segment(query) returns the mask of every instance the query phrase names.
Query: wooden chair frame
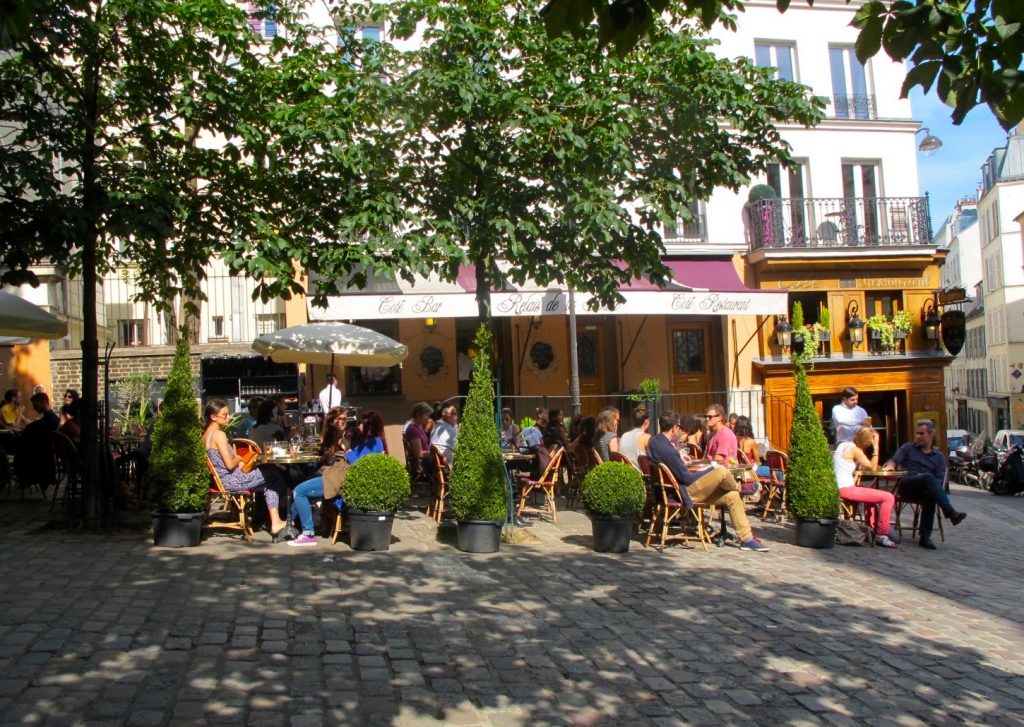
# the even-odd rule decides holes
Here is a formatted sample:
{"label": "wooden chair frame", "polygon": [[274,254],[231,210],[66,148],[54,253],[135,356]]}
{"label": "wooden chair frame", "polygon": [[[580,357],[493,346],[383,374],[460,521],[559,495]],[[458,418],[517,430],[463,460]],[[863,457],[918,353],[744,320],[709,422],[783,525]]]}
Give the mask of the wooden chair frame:
{"label": "wooden chair frame", "polygon": [[575,509],[580,501],[582,480],[590,470],[603,462],[595,448],[575,447],[577,448],[566,448],[568,467],[568,474],[566,486],[564,491],[566,500],[565,505],[566,509]]}
{"label": "wooden chair frame", "polygon": [[[775,512],[781,523],[785,523],[787,497],[785,475],[788,468],[788,457],[785,453],[778,450],[769,449],[765,454],[765,462],[769,469],[769,477],[767,482],[762,481],[765,485],[763,500],[762,520],[767,519],[770,513]],[[779,471],[783,473],[782,477],[778,476]],[[777,502],[777,507],[772,506]]]}
{"label": "wooden chair frame", "polygon": [[61,483],[64,482],[63,499],[64,506],[69,508],[72,498],[81,495],[82,473],[78,449],[72,440],[61,432],[55,431],[50,433],[53,450],[55,479],[53,492],[51,499],[50,510],[53,510]]}
{"label": "wooden chair frame", "polygon": [[[682,541],[686,547],[690,547],[689,538],[686,533],[685,526],[686,515],[691,515],[694,519],[698,538],[704,551],[707,552],[710,539],[705,526],[705,504],[694,500],[692,508],[687,507],[679,485],[670,469],[661,462],[654,466],[652,478],[652,488],[655,494],[655,507],[645,543],[645,547],[649,547],[659,525],[661,530],[659,549],[663,552],[668,541]],[[677,525],[680,532],[676,535],[669,535],[669,528]]]}
{"label": "wooden chair frame", "polygon": [[[519,499],[516,515],[521,516],[524,512],[541,515],[547,513],[551,518],[552,523],[557,523],[557,514],[555,500],[556,488],[560,480],[560,475],[565,448],[560,448],[552,454],[548,465],[542,475],[536,480],[526,479],[522,480],[522,488]],[[527,498],[535,491],[542,491],[545,499],[543,508],[526,507]]]}
{"label": "wooden chair frame", "polygon": [[[249,513],[255,499],[254,494],[251,490],[228,491],[224,486],[211,461],[207,456],[206,461],[207,468],[211,475],[212,483],[203,521],[203,528],[209,528],[220,527],[241,532],[244,540],[252,540],[253,533]],[[226,519],[219,519],[215,517],[227,513],[232,517]]]}
{"label": "wooden chair frame", "polygon": [[432,475],[432,490],[431,499],[426,512],[436,523],[441,523],[443,519],[446,501],[449,493],[448,484],[450,472],[450,467],[445,456],[435,445],[431,444],[430,449],[434,464]]}

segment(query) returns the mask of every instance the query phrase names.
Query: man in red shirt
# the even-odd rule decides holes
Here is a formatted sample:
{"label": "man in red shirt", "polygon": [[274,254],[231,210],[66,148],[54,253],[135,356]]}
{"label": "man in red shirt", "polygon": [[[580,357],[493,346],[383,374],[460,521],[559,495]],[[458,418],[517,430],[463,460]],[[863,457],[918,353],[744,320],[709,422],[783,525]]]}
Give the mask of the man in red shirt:
{"label": "man in red shirt", "polygon": [[704,416],[706,425],[711,434],[705,450],[706,459],[717,461],[724,464],[728,464],[736,459],[738,446],[736,435],[726,424],[724,407],[718,403],[708,406]]}

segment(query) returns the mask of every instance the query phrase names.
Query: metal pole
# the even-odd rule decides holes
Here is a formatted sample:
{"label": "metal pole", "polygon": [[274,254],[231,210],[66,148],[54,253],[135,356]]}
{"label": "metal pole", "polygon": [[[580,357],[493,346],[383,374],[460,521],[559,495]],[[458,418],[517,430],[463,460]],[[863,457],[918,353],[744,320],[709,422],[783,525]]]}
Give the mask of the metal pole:
{"label": "metal pole", "polygon": [[570,379],[570,388],[571,410],[573,418],[581,412],[578,359],[576,317],[576,313],[573,289],[570,285],[568,289],[569,327]]}

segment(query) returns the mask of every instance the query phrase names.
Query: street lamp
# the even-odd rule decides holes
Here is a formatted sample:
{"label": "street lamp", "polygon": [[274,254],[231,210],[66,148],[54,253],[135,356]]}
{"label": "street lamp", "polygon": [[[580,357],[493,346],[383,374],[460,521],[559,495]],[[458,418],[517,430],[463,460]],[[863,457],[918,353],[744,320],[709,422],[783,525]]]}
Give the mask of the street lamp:
{"label": "street lamp", "polygon": [[865,322],[859,317],[859,308],[856,301],[851,301],[848,311],[847,320],[847,328],[849,339],[854,346],[863,343],[864,337]]}
{"label": "street lamp", "polygon": [[925,136],[918,145],[918,150],[926,154],[931,155],[937,152],[943,145],[942,141],[937,137],[931,134],[928,127],[923,127],[914,134],[924,132]]}
{"label": "street lamp", "polygon": [[939,350],[940,333],[941,321],[939,317],[933,301],[928,299],[923,307],[922,314],[924,336],[927,342],[934,342],[935,346],[935,350]]}
{"label": "street lamp", "polygon": [[793,328],[785,316],[776,318],[776,323],[775,334],[778,345],[782,348],[787,349],[792,345],[792,338]]}

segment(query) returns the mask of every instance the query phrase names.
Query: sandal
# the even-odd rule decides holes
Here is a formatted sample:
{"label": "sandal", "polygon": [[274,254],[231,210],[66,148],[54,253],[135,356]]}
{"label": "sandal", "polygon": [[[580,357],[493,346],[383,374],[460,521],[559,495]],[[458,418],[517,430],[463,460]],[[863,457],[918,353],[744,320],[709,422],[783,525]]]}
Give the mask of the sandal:
{"label": "sandal", "polygon": [[880,535],[882,536],[877,536],[875,541],[876,545],[887,548],[898,548],[898,544],[893,541],[886,535]]}

